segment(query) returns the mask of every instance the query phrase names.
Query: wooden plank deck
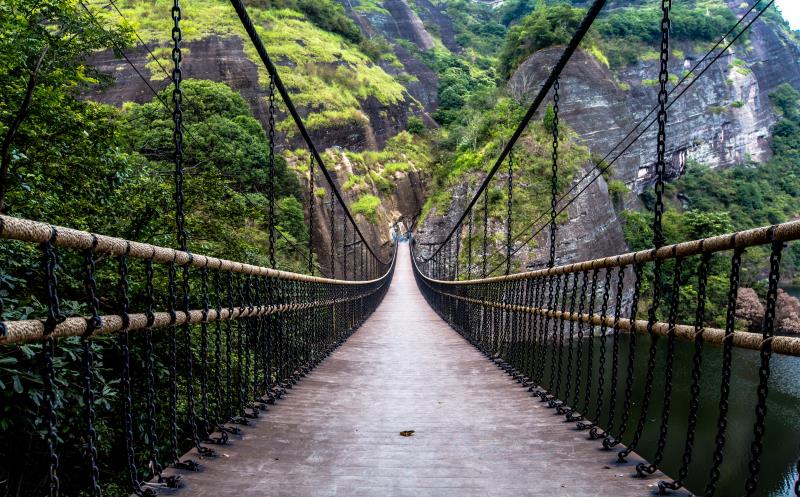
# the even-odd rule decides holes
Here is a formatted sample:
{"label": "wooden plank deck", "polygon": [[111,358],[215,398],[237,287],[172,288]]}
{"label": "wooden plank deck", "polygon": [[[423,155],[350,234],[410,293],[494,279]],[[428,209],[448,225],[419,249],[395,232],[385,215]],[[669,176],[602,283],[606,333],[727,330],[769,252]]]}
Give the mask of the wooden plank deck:
{"label": "wooden plank deck", "polygon": [[[545,406],[483,356],[436,315],[425,302],[414,281],[407,244],[401,244],[393,283],[380,307],[355,334],[250,427],[244,427],[242,438],[232,437],[230,445],[214,448],[221,454],[217,459],[204,461],[201,473],[183,473],[185,487],[175,494],[202,497],[306,497],[339,496],[348,497],[596,496],[652,496],[659,474],[647,479],[633,478],[636,456],[623,466],[615,462],[616,451],[607,452]],[[414,430],[413,437],[400,436],[402,430]]]}

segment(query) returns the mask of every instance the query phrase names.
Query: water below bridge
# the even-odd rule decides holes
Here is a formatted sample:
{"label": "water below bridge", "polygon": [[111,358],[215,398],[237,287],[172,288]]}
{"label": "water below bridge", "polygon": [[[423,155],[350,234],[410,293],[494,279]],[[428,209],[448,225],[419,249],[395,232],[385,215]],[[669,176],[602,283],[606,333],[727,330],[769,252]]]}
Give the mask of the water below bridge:
{"label": "water below bridge", "polygon": [[[210,496],[348,496],[468,497],[473,496],[651,496],[662,473],[645,479],[634,477],[638,456],[623,464],[616,463],[616,451],[601,451],[600,445],[534,397],[452,330],[425,302],[414,281],[407,244],[400,244],[396,273],[383,303],[358,331],[265,414],[226,446],[218,447],[220,458],[205,461],[201,473],[184,473],[185,486],[177,495]],[[792,358],[776,357],[773,362],[773,384],[760,496],[787,496],[800,441],[797,406],[800,402],[800,363]],[[757,380],[757,354],[736,350],[729,438],[748,438],[753,427],[752,398]],[[664,471],[677,474],[685,430],[692,345],[681,343],[677,349],[675,390]],[[703,492],[716,424],[716,376],[703,377],[700,415],[695,456],[688,483],[691,491]],[[748,457],[744,454],[727,453],[718,495],[741,495]],[[645,435],[638,449],[645,456],[654,452],[656,439]],[[638,370],[645,369],[647,340],[638,340]],[[708,346],[704,359],[712,372],[720,351]],[[658,423],[661,400],[656,393],[648,421]],[[636,383],[634,399],[641,398],[642,383]],[[739,443],[727,445],[742,451]],[[631,419],[638,417],[635,404]],[[400,433],[414,430],[409,437]]]}

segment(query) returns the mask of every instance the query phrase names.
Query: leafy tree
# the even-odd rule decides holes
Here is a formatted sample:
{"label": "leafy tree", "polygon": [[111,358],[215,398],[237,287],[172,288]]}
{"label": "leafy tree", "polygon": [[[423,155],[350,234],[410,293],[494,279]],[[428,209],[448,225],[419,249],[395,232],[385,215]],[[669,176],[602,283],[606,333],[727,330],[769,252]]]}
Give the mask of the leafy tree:
{"label": "leafy tree", "polygon": [[[31,147],[51,144],[41,130],[42,126],[51,123],[63,123],[62,133],[70,133],[81,104],[70,101],[72,95],[98,82],[96,72],[85,65],[86,57],[94,51],[126,45],[130,39],[129,33],[121,27],[115,26],[100,27],[91,16],[81,9],[76,0],[49,0],[33,3],[21,0],[8,0],[0,3],[0,84],[3,90],[0,94],[0,134],[2,141],[0,148],[0,211],[5,210],[4,202],[9,183],[18,182],[18,175],[9,179],[9,174],[18,161],[27,159]],[[65,140],[57,139],[57,143],[69,143]]]}
{"label": "leafy tree", "polygon": [[499,73],[503,78],[508,79],[515,68],[528,56],[544,48],[568,43],[576,31],[585,14],[585,9],[578,8],[563,4],[559,4],[545,8],[537,9],[509,29],[507,37],[499,56]]}

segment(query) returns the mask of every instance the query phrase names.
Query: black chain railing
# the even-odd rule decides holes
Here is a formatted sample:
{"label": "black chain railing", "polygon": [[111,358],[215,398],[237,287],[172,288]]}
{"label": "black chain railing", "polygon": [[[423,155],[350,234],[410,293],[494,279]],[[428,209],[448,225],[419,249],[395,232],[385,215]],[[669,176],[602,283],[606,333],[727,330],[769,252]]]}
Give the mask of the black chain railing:
{"label": "black chain railing", "polygon": [[[168,71],[139,36],[139,40],[172,82],[172,105],[159,95],[121,48],[116,47],[173,119],[174,213],[177,250],[93,234],[10,217],[0,217],[0,234],[11,243],[40,245],[46,320],[5,321],[0,301],[0,342],[4,357],[24,357],[24,351],[42,342],[36,366],[42,389],[38,418],[32,429],[42,433],[47,473],[41,477],[51,497],[61,494],[99,496],[110,488],[124,488],[124,493],[150,497],[163,489],[181,486],[181,472],[198,470],[203,462],[218,455],[210,446],[231,443],[240,432],[238,426],[250,423],[320,362],[373,312],[388,288],[395,263],[385,246],[375,250],[362,232],[306,130],[241,1],[231,1],[269,75],[267,135],[268,154],[263,165],[268,177],[267,190],[268,268],[193,254],[184,193],[184,149],[193,138],[184,121],[184,106],[192,107],[181,87],[185,76],[182,23],[188,9],[178,0],[173,0],[169,14],[172,68]],[[276,180],[280,144],[275,122],[283,110],[287,110],[307,145],[309,159],[307,202],[308,242],[305,248],[289,239],[281,232]],[[324,255],[325,210],[320,207],[314,169],[321,171],[335,209],[330,209],[330,279],[314,277],[316,252]],[[71,356],[70,336],[80,340],[80,418],[74,418],[65,394],[69,374],[56,366]],[[279,271],[279,237],[306,260],[310,276]],[[62,312],[59,275],[82,282],[85,299],[67,313]],[[109,463],[98,458],[99,448],[124,454],[124,466],[107,471]],[[79,477],[59,465],[62,453],[73,460],[77,450],[79,462],[70,461],[69,468],[86,467]],[[62,441],[68,432],[80,432],[81,447],[74,449]],[[105,390],[119,391],[119,401],[107,402]],[[111,419],[120,426],[119,430],[98,429]],[[89,4],[80,5],[102,30]]]}
{"label": "black chain railing", "polygon": [[[105,381],[120,381],[122,401],[114,410],[123,427],[129,491],[139,495],[153,495],[161,488],[180,486],[180,472],[195,470],[216,453],[201,443],[224,444],[238,432],[236,425],[248,424],[335,349],[374,311],[388,288],[394,265],[378,278],[365,281],[334,280],[286,272],[9,217],[2,216],[2,238],[42,246],[49,314],[46,320],[3,321],[6,332],[0,339],[0,345],[9,348],[43,342],[42,362],[45,391],[42,426],[49,451],[49,482],[51,495],[59,494],[59,432],[67,427],[85,432],[85,492],[98,496],[102,476],[98,470],[96,445],[114,445],[117,440],[105,439],[95,430],[94,395],[102,387],[91,382],[96,370],[94,347],[105,350],[105,362],[115,340],[121,353],[119,364]],[[70,337],[79,337],[83,346],[82,369],[84,373],[82,419],[65,419],[58,400],[62,373],[52,366],[62,353],[59,343]],[[72,266],[72,259],[79,259],[89,315],[64,315],[60,308],[58,275]],[[113,294],[117,313],[100,315],[99,297]],[[156,301],[167,296],[167,309],[156,311]],[[156,411],[166,397],[168,412],[161,416]],[[155,365],[167,366],[168,375],[157,373]],[[134,392],[144,392],[140,402],[133,402]],[[98,283],[97,274],[102,274],[107,284]],[[213,276],[213,291],[209,287],[209,271]],[[144,359],[134,363],[133,354]],[[133,423],[141,417],[147,423]],[[167,445],[160,442],[166,433]]]}
{"label": "black chain railing", "polygon": [[[579,428],[590,428],[589,438],[599,439],[606,450],[625,442],[620,458],[628,455],[637,442],[645,437],[656,440],[654,455],[636,469],[650,475],[668,461],[679,468],[675,480],[659,482],[662,491],[683,487],[694,459],[711,457],[714,465],[706,480],[706,495],[714,495],[725,453],[729,394],[731,386],[731,351],[735,348],[755,350],[761,353],[752,442],[737,439],[736,444],[750,443],[749,475],[745,493],[752,493],[758,480],[764,440],[770,359],[775,354],[800,357],[800,338],[774,335],[774,327],[781,254],[786,243],[800,239],[800,222],[795,221],[656,249],[500,277],[462,281],[443,281],[424,275],[414,258],[415,277],[426,299],[443,319],[486,355]],[[748,247],[769,247],[767,302],[762,334],[734,330],[735,300],[742,254]],[[720,406],[715,445],[708,447],[695,444],[702,377],[717,373],[707,372],[701,360],[709,345],[718,346],[723,357],[718,400]],[[709,327],[706,312],[708,269],[711,264],[721,264],[728,257],[730,261],[728,318],[723,329]],[[672,290],[663,296],[666,322],[661,321],[650,311],[646,320],[636,319],[644,281],[650,286],[648,308],[653,308],[653,287],[663,284],[654,279],[656,264],[670,270]],[[694,342],[692,369],[688,384],[678,384],[675,375],[675,348],[680,340]],[[666,354],[662,358],[648,351],[644,371],[636,367],[636,335],[667,338]],[[664,372],[660,422],[641,422],[643,416],[652,417],[647,404],[653,396],[654,370]],[[677,452],[669,446],[667,431],[671,414],[685,419],[683,443],[676,461],[666,460]],[[676,413],[670,404],[674,390],[689,390],[689,404]],[[678,283],[693,279],[697,282],[698,291],[692,303],[677,288]],[[695,307],[695,324],[687,325],[678,323],[678,308]],[[642,398],[636,398],[634,384],[643,388]],[[620,406],[618,392],[624,387],[624,402]]]}

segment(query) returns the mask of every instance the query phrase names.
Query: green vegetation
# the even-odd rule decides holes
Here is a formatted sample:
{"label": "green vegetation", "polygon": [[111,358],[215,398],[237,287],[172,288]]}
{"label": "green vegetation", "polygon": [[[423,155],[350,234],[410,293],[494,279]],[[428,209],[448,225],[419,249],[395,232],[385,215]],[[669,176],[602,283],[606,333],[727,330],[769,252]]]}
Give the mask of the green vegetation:
{"label": "green vegetation", "polygon": [[[3,213],[109,235],[167,246],[175,246],[171,110],[158,101],[115,108],[78,97],[103,90],[108,82],[85,64],[93,51],[133,45],[131,33],[109,13],[98,14],[99,27],[75,0],[36,2],[10,0],[0,3],[0,132],[4,145]],[[186,79],[183,83],[183,100],[186,227],[191,251],[268,266],[268,200],[264,193],[268,155],[267,136],[243,99],[224,84]],[[39,344],[0,350],[0,438],[0,464],[16,479],[9,485],[23,490],[18,495],[37,495],[45,478],[45,466],[28,462],[44,460],[45,442],[35,434],[41,429],[42,382],[38,372]],[[120,350],[116,339],[93,341],[95,360],[95,428],[100,438],[97,459],[105,495],[127,495],[127,460],[120,417]],[[3,300],[3,320],[44,318],[47,298],[41,283],[41,252],[36,245],[10,242],[0,244],[0,296]],[[298,183],[281,158],[276,161],[278,239],[276,249],[279,268],[302,271],[307,262],[291,250],[286,240],[305,243],[307,231]],[[62,419],[83,419],[80,339],[60,340],[54,366],[57,372],[57,409]],[[64,422],[58,430],[62,495],[81,495],[86,487],[84,431]],[[67,315],[88,315],[80,257],[75,251],[59,250],[58,273],[61,310]],[[103,256],[95,275],[101,292],[100,313],[118,313],[116,263]],[[131,263],[131,309],[145,309],[143,266]],[[168,383],[164,354],[155,354],[156,383]],[[153,333],[156,350],[165,350],[168,333]],[[160,426],[165,426],[166,399],[160,399],[157,409]],[[163,290],[166,277],[162,267],[156,269],[156,287]],[[137,416],[133,420],[135,433],[143,433],[146,419]],[[144,454],[138,453],[136,462],[144,477]],[[158,95],[171,105],[171,87]],[[212,8],[212,3],[199,1],[191,4]],[[142,358],[133,352],[132,363],[141,364]],[[217,1],[228,16],[231,7]],[[158,21],[163,29],[166,16],[159,14]],[[169,8],[149,11],[168,14]],[[178,407],[184,420],[185,404]],[[159,307],[165,294],[158,292]]]}
{"label": "green vegetation", "polygon": [[[573,36],[585,14],[585,9],[572,7],[563,3],[551,6],[538,8],[510,28],[504,45],[499,55],[499,73],[504,79],[508,79],[514,70],[522,61],[535,52],[547,47],[566,44]],[[587,40],[583,43],[587,46],[591,45],[591,41]]]}
{"label": "green vegetation", "polygon": [[[530,0],[510,0],[499,10],[503,23],[510,26],[498,63],[500,76],[507,79],[521,62],[537,51],[551,46],[567,44],[585,14],[585,8],[571,6],[567,3]],[[658,54],[654,49],[660,39],[661,9],[653,3],[615,8],[597,20],[582,46],[600,61],[612,68],[618,68],[639,60],[650,61],[657,59]],[[674,4],[671,11],[671,34],[673,41],[709,42],[727,31],[735,21],[735,16],[725,4],[718,0]],[[684,58],[684,51],[674,47],[671,55],[676,58]]]}
{"label": "green vegetation", "polygon": [[[354,23],[348,19],[340,5],[332,0],[261,0],[250,6],[249,11],[263,40],[276,63],[294,67],[292,71],[282,71],[282,77],[296,105],[314,111],[313,117],[306,124],[312,130],[344,125],[362,126],[367,120],[360,107],[360,102],[371,97],[385,105],[396,104],[405,101],[404,86],[373,62],[388,57],[387,46],[376,40],[364,40]],[[184,41],[191,43],[214,35],[225,37],[234,36],[242,38],[245,55],[259,67],[260,83],[266,86],[268,77],[255,50],[249,42],[235,14],[227,3],[216,0],[194,0],[184,11],[182,25]],[[117,4],[141,36],[154,45],[165,42],[169,37],[165,27],[165,16],[153,14],[157,12],[169,12],[170,3],[165,0],[125,0]],[[279,129],[291,136],[298,132],[288,117],[279,124]],[[167,77],[163,71],[152,73],[158,80]],[[168,57],[168,52],[163,50],[155,52],[160,57]],[[166,60],[162,64],[169,68],[171,63]],[[115,18],[106,12],[109,22]]]}
{"label": "green vegetation", "polygon": [[[744,164],[725,169],[711,169],[695,163],[689,164],[683,177],[667,186],[667,194],[671,201],[663,220],[664,231],[668,244],[789,221],[800,216],[800,103],[800,94],[789,85],[784,83],[771,96],[771,101],[783,118],[773,126],[773,158],[764,164]],[[715,257],[711,267],[708,302],[709,322],[718,325],[722,323],[729,262],[722,257]],[[647,212],[623,211],[625,238],[632,250],[642,250],[652,247],[651,213]],[[763,290],[764,264],[768,257],[768,247],[756,247],[746,250],[742,272],[742,285]],[[783,275],[791,277],[800,271],[800,247],[792,243],[782,259]],[[681,292],[696,295],[696,273],[693,267],[684,276]],[[646,207],[651,208],[654,196],[650,191],[641,197]],[[682,210],[678,194],[688,202],[688,210]],[[669,282],[665,276],[661,290],[669,292]],[[690,319],[691,309],[684,309],[683,319]]]}
{"label": "green vegetation", "polygon": [[360,214],[362,215],[373,224],[377,224],[377,214],[376,210],[380,206],[381,202],[379,198],[371,194],[364,194],[359,197],[357,201],[351,204],[351,209],[354,214]]}

